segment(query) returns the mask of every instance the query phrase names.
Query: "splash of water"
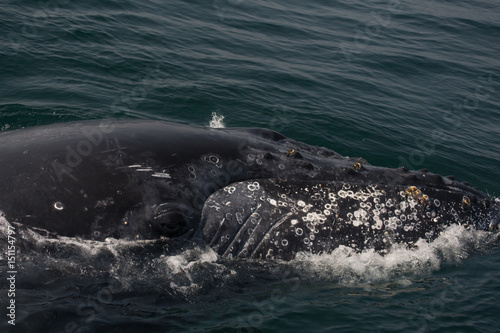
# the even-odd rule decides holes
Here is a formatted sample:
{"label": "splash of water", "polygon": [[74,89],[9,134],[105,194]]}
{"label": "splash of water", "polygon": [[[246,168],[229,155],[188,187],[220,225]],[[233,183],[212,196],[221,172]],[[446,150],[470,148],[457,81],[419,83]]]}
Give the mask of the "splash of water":
{"label": "splash of water", "polygon": [[[35,284],[39,282],[49,287],[53,278],[50,274],[41,278],[40,267],[51,272],[64,272],[68,285],[72,285],[74,279],[90,284],[99,278],[104,280],[110,277],[120,284],[120,290],[141,293],[145,291],[164,292],[179,299],[184,299],[191,295],[207,293],[223,286],[229,287],[237,285],[243,280],[248,279],[249,273],[270,277],[278,271],[292,271],[301,281],[334,282],[343,285],[382,283],[412,279],[412,277],[429,275],[447,265],[459,263],[471,254],[488,247],[488,244],[497,243],[498,234],[483,231],[469,230],[462,226],[454,225],[450,227],[431,243],[422,240],[416,243],[416,247],[410,249],[402,244],[395,244],[389,253],[382,255],[372,250],[366,250],[360,253],[343,246],[328,254],[313,255],[308,253],[298,253],[295,259],[289,262],[248,260],[238,261],[219,257],[214,251],[204,244],[190,243],[174,245],[169,239],[147,240],[119,240],[110,238],[104,241],[97,241],[66,237],[49,237],[29,229],[25,230],[16,224],[16,235],[19,245],[20,270],[27,283]],[[5,260],[7,245],[5,239],[10,223],[0,213],[0,260]],[[36,280],[31,280],[29,276],[37,276]],[[20,246],[28,243],[29,247]]]}
{"label": "splash of water", "polygon": [[212,128],[225,128],[225,123],[224,125],[223,121],[225,117],[223,115],[219,115],[215,112],[212,112],[212,117],[209,123],[209,127]]}
{"label": "splash of water", "polygon": [[372,250],[366,250],[359,253],[350,248],[342,246],[336,249],[330,254],[314,255],[300,252],[295,259],[289,262],[301,272],[300,274],[316,280],[327,281],[338,281],[342,284],[347,285],[362,283],[376,283],[385,282],[405,277],[428,275],[446,265],[457,264],[474,252],[483,250],[486,244],[493,243],[496,235],[483,231],[471,230],[459,225],[452,225],[447,229],[436,239],[430,243],[422,239],[417,242],[415,248],[409,249],[403,244],[396,244],[388,254],[382,255]]}

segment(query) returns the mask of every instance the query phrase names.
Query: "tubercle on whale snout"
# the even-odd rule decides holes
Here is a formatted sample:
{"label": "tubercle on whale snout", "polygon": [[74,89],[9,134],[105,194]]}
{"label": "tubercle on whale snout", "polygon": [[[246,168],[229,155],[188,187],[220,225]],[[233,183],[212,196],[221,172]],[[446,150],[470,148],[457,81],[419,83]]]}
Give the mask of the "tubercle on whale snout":
{"label": "tubercle on whale snout", "polygon": [[[445,192],[449,193],[451,201],[456,201],[455,202],[455,207],[459,213],[457,222],[462,225],[466,225],[472,227],[477,230],[490,231],[500,231],[500,200],[493,198],[475,188],[469,187],[468,184],[460,183],[463,187],[459,188],[451,187],[445,188]],[[454,200],[452,198],[452,196],[456,196]]]}

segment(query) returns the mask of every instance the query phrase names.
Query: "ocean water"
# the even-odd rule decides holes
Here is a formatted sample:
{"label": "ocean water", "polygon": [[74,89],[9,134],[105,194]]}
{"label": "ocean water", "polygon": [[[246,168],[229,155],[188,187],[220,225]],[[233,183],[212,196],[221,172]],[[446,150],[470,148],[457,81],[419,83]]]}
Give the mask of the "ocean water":
{"label": "ocean water", "polygon": [[[245,1],[241,0],[179,1],[122,1],[106,0],[78,3],[65,0],[3,1],[0,7],[0,131],[60,122],[104,118],[156,119],[209,127],[266,127],[308,144],[324,146],[346,156],[361,156],[374,165],[428,170],[466,181],[493,196],[500,197],[500,2],[491,0],[463,1],[430,0],[346,1]],[[395,249],[385,257],[370,252],[355,254],[343,248],[328,256],[300,256],[291,263],[240,262],[227,260],[195,245],[168,255],[155,251],[163,244],[95,243],[62,239],[57,243],[37,238],[45,252],[27,246],[18,255],[20,262],[16,291],[17,312],[16,327],[8,324],[5,308],[7,303],[5,253],[0,254],[2,269],[0,331],[5,332],[499,332],[500,292],[500,243],[494,236],[453,227],[431,244],[422,243],[418,250]],[[0,229],[8,222],[0,217]]]}

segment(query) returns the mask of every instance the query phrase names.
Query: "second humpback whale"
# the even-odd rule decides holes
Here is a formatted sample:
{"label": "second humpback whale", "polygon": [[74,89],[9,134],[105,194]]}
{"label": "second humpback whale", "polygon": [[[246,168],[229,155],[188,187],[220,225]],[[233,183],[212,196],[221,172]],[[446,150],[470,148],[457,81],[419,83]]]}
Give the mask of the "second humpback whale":
{"label": "second humpback whale", "polygon": [[108,120],[61,124],[9,131],[0,134],[0,211],[10,223],[54,237],[65,236],[103,241],[108,238],[126,239],[183,238],[203,241],[221,255],[240,258],[293,259],[298,252],[328,253],[340,246],[350,247],[357,251],[372,249],[384,254],[394,244],[402,243],[411,246],[421,239],[432,241],[452,223],[480,230],[497,230],[500,219],[498,203],[483,192],[451,177],[443,177],[425,170],[414,171],[373,166],[362,159],[344,157],[330,150],[298,142],[266,129],[246,128],[213,129],[147,120]]}

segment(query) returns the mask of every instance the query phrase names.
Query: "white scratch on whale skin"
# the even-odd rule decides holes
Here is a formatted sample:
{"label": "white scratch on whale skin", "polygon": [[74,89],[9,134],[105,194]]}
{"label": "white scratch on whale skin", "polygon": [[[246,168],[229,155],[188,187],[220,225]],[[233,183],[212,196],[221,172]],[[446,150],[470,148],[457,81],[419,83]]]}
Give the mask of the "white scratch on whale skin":
{"label": "white scratch on whale skin", "polygon": [[173,178],[167,173],[162,173],[156,172],[151,175],[154,177],[162,178],[166,178],[168,179]]}

